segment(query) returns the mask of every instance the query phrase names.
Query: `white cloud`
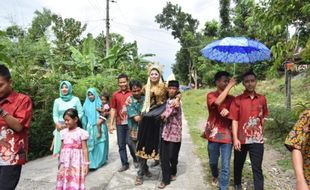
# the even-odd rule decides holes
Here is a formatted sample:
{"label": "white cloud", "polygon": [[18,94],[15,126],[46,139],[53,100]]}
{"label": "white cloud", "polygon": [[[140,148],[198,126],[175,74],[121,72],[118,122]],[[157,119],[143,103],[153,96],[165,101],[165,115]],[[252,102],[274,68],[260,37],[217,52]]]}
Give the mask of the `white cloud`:
{"label": "white cloud", "polygon": [[[175,61],[175,55],[180,46],[170,33],[172,32],[159,28],[159,24],[155,23],[155,15],[160,14],[167,1],[165,0],[117,0],[116,4],[111,2],[110,4],[111,32],[119,33],[124,36],[126,41],[131,42],[136,39],[140,53],[153,53],[157,55],[151,59],[166,65],[164,74],[166,77],[171,73],[170,67]],[[58,14],[65,18],[72,17],[87,24],[87,31],[96,35],[105,30],[105,16],[106,6],[105,1],[101,0],[13,0],[0,0],[0,5],[2,9],[0,11],[0,29],[9,26],[9,17],[18,24],[27,27],[30,23],[34,15],[33,13],[36,9],[40,10],[44,7],[49,9],[53,12]],[[191,14],[194,18],[199,20],[201,28],[205,22],[214,19],[219,20],[218,0],[171,0],[172,4],[177,4],[181,6],[183,11]]]}

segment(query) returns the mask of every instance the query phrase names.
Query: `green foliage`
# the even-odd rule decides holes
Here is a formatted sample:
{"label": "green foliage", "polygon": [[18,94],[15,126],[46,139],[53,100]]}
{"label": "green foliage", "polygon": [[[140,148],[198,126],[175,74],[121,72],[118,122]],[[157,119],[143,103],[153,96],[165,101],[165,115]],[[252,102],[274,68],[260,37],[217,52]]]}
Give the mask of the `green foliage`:
{"label": "green foliage", "polygon": [[166,6],[163,9],[162,13],[157,15],[156,16],[155,18],[156,22],[160,24],[160,28],[164,28],[168,30],[172,30],[171,34],[176,38],[179,39],[181,43],[182,43],[181,39],[184,33],[184,32],[189,31],[193,33],[194,33],[197,28],[199,23],[198,20],[192,18],[190,14],[183,12],[181,8],[178,4],[174,5],[170,2],[167,2]]}
{"label": "green foliage", "polygon": [[[79,21],[69,18],[64,19],[60,16],[53,14],[50,10],[44,9],[40,12],[36,11],[30,28],[27,31],[20,27],[15,25],[8,27],[4,32],[0,31],[0,61],[6,63],[12,73],[13,79],[13,88],[17,91],[29,95],[33,102],[33,116],[30,129],[29,158],[34,159],[48,154],[52,139],[52,132],[55,128],[52,118],[52,109],[54,100],[59,97],[59,91],[58,86],[61,80],[69,80],[73,85],[74,95],[79,97],[82,101],[85,100],[86,90],[91,87],[97,88],[99,93],[103,91],[111,93],[117,88],[117,75],[123,72],[129,75],[129,77],[145,82],[147,75],[146,65],[150,62],[146,59],[154,54],[139,54],[136,42],[130,43],[125,43],[124,37],[118,34],[111,34],[111,49],[108,57],[103,53],[104,41],[97,41],[105,37],[101,35],[95,38],[90,34],[84,38],[80,35],[86,29],[86,25],[82,25]],[[56,37],[53,41],[48,38],[51,35]],[[52,28],[51,33],[47,33],[50,26]]]}
{"label": "green foliage", "polygon": [[[239,75],[247,69],[253,69],[257,74],[259,79],[273,78],[281,76],[283,62],[289,60],[294,60],[293,56],[299,48],[303,48],[301,56],[308,64],[310,59],[309,44],[309,40],[310,24],[309,20],[310,10],[310,1],[290,1],[262,0],[258,2],[253,0],[234,0],[235,6],[231,11],[230,6],[230,0],[220,0],[220,13],[221,23],[219,24],[215,21],[207,21],[203,30],[199,32],[195,26],[187,31],[189,25],[186,17],[193,19],[188,13],[184,13],[179,5],[174,5],[169,2],[160,14],[156,16],[156,22],[160,23],[160,27],[166,28],[168,30],[172,30],[172,35],[180,41],[181,47],[176,56],[176,63],[173,67],[173,71],[178,79],[185,83],[191,82],[191,77],[193,70],[198,72],[198,80],[204,84],[210,84],[212,76],[208,76],[208,74],[214,74],[219,68],[212,65],[213,62],[202,60],[206,58],[201,56],[199,50],[216,39],[228,36],[243,36],[252,38],[260,41],[272,50],[272,60],[268,63],[261,63],[253,65],[237,66],[236,74]],[[220,66],[220,69],[223,69],[232,72],[232,65]],[[289,35],[289,28],[294,27],[296,30],[294,34]]]}
{"label": "green foliage", "polygon": [[[56,47],[53,51],[53,53],[56,57],[59,64],[58,67],[60,67],[64,60],[68,60],[70,56],[70,46],[76,47],[80,44],[81,40],[80,38],[82,33],[86,30],[86,25],[82,25],[80,21],[76,21],[75,19],[71,18],[67,18],[63,19],[61,16],[53,14],[52,18],[53,24],[52,29],[54,34],[56,38],[53,42],[56,46]],[[66,67],[62,69],[67,69]]]}
{"label": "green foliage", "polygon": [[305,47],[302,51],[301,53],[301,57],[307,62],[310,63],[310,37],[309,37]]}
{"label": "green foliage", "polygon": [[77,96],[83,101],[85,100],[86,96],[87,88],[88,90],[91,86],[92,87],[96,88],[98,93],[104,92],[108,92],[110,95],[117,87],[117,80],[115,76],[111,75],[108,74],[110,73],[101,73],[103,74],[98,74],[93,76],[85,77],[87,78],[80,79],[73,85],[74,93]]}
{"label": "green foliage", "polygon": [[211,20],[213,21],[207,21],[204,26],[205,26],[203,30],[203,35],[205,36],[212,37],[216,37],[218,36],[219,28],[219,23],[215,20]]}
{"label": "green foliage", "polygon": [[221,22],[220,30],[220,34],[219,34],[221,38],[226,37],[231,35],[231,31],[230,14],[230,0],[220,0],[220,11],[219,9]]}
{"label": "green foliage", "polygon": [[190,14],[183,12],[179,5],[174,5],[169,1],[163,9],[161,14],[156,15],[155,21],[160,24],[160,28],[164,28],[172,31],[171,33],[174,38],[178,39],[182,47],[178,52],[176,56],[177,64],[172,68],[175,74],[179,80],[185,83],[191,82],[192,75],[195,73],[198,58],[200,46],[199,37],[196,31],[199,23],[198,20],[192,18]]}
{"label": "green foliage", "polygon": [[29,35],[28,35],[31,40],[35,40],[34,41],[43,37],[45,37],[45,33],[46,33],[49,26],[51,26],[52,22],[52,13],[50,10],[43,8],[43,11],[41,12],[37,10],[34,12],[35,16],[32,21],[31,27],[28,30]]}
{"label": "green foliage", "polygon": [[272,130],[272,138],[284,138],[292,128],[292,127],[297,119],[293,111],[282,107],[276,106],[278,107],[270,106],[269,107],[269,118],[271,118],[274,120],[266,121],[265,126],[265,130],[271,132]]}

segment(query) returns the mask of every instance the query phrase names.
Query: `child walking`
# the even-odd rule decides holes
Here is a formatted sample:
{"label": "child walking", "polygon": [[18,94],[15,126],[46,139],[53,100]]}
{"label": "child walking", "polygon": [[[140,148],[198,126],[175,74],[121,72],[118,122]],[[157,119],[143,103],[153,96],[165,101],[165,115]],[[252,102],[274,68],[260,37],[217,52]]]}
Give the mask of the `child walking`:
{"label": "child walking", "polygon": [[168,94],[169,98],[166,104],[166,110],[162,113],[161,118],[164,122],[160,152],[160,156],[162,172],[162,180],[158,188],[162,189],[172,181],[176,180],[177,167],[178,161],[178,157],[181,145],[182,131],[182,113],[181,106],[177,107],[172,106],[176,98],[176,96],[179,92],[179,81],[173,80],[168,82]]}
{"label": "child walking", "polygon": [[97,108],[96,110],[98,111],[100,115],[97,123],[98,132],[98,136],[96,137],[100,138],[101,136],[101,126],[107,119],[109,115],[110,108],[109,103],[109,94],[104,92],[105,93],[102,93],[100,97],[101,103],[101,108]]}
{"label": "child walking", "polygon": [[66,110],[63,117],[65,122],[66,128],[60,131],[61,143],[61,149],[59,163],[59,168],[57,176],[56,190],[85,190],[85,178],[88,173],[89,167],[89,163],[87,146],[86,142],[89,136],[87,131],[83,130],[81,122],[79,119],[77,110],[71,108]]}

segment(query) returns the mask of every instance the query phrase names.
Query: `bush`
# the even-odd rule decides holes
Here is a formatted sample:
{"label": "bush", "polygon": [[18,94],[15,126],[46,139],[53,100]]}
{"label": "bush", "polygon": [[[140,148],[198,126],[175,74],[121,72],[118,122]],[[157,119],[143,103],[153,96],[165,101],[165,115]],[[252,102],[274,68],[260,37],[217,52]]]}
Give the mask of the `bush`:
{"label": "bush", "polygon": [[28,158],[31,160],[49,154],[49,148],[51,144],[53,136],[52,133],[54,129],[54,124],[52,118],[52,108],[55,97],[58,97],[58,86],[55,82],[54,77],[49,78],[45,78],[44,75],[38,73],[34,75],[25,78],[21,77],[16,77],[16,74],[13,70],[12,75],[13,73],[14,89],[18,92],[23,93],[29,95],[33,103],[33,115],[29,132],[29,154]]}
{"label": "bush", "polygon": [[265,126],[265,130],[269,133],[272,138],[285,138],[289,131],[290,131],[297,120],[298,118],[299,117],[294,114],[294,111],[287,109],[283,107],[275,106],[270,106],[269,109],[269,113],[270,113],[269,117],[270,119],[266,121]]}

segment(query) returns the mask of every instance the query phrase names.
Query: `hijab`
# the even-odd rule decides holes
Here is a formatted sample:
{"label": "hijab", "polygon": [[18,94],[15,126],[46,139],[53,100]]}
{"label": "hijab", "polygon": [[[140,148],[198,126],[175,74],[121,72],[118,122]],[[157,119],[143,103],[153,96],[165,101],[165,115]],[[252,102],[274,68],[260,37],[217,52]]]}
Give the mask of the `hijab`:
{"label": "hijab", "polygon": [[[96,124],[99,117],[99,112],[95,110],[97,109],[95,108],[100,108],[101,106],[101,101],[97,93],[95,88],[90,88],[87,90],[86,97],[83,107],[84,113],[87,118],[88,123],[92,125],[94,125]],[[91,101],[90,100],[88,96],[88,92],[89,93],[93,94],[95,98],[93,99],[95,100]]]}
{"label": "hijab", "polygon": [[[72,91],[72,86],[70,82],[68,81],[62,81],[59,86],[59,95],[62,100],[66,102],[70,101],[73,97],[73,92],[72,94],[73,89]],[[68,93],[65,95],[62,94],[61,89],[63,85],[66,85],[68,89]]]}

